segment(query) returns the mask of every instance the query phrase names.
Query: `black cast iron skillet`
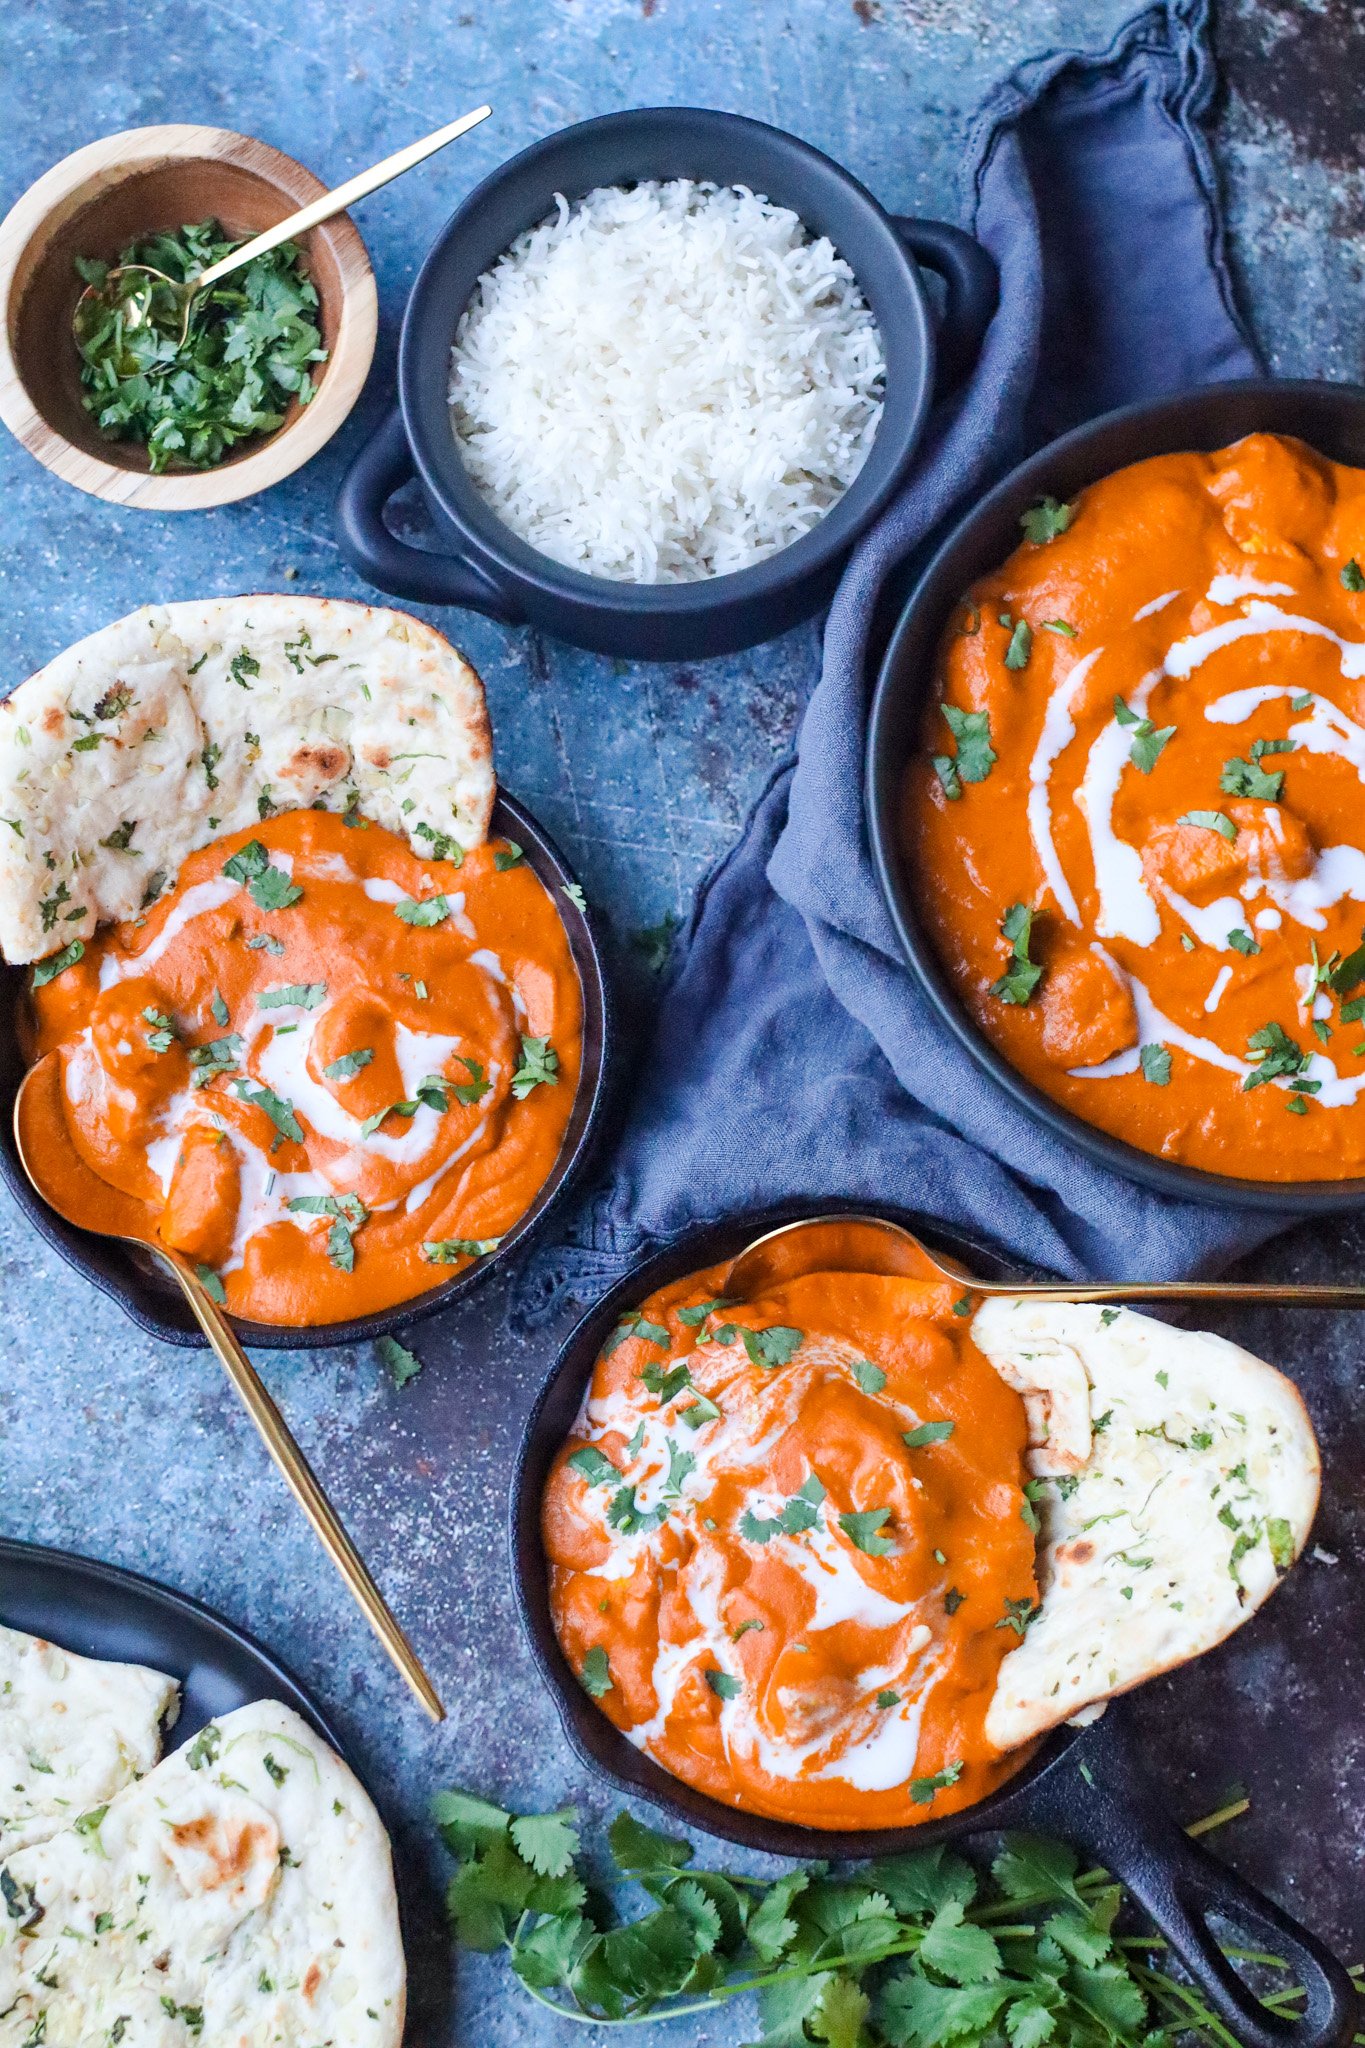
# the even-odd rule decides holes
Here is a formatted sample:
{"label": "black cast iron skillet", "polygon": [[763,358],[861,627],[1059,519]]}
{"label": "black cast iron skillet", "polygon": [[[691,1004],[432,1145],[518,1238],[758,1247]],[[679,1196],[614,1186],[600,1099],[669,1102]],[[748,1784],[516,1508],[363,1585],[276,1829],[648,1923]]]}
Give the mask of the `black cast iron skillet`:
{"label": "black cast iron skillet", "polygon": [[[916,452],[933,390],[959,381],[972,365],[997,301],[997,278],[991,258],[970,236],[940,221],[892,218],[852,175],[806,143],[771,126],[717,110],[647,107],[589,120],[535,144],[498,169],[469,196],[438,237],[413,287],[404,321],[398,365],[398,403],[346,475],[335,509],[340,546],[358,573],[387,593],[429,604],[457,605],[613,655],[672,661],[714,655],[770,638],[814,613],[829,599],[851,547],[903,482]],[[846,495],[811,532],[766,562],[730,575],[692,583],[641,585],[594,577],[566,568],[519,540],[490,510],[462,468],[447,403],[453,331],[477,281],[521,233],[554,213],[557,193],[572,201],[599,187],[678,178],[743,185],[798,213],[810,230],[827,236],[851,266],[877,320],[888,359],[884,414],[866,464]],[[384,503],[415,473],[444,551],[431,553],[399,541],[383,522]],[[948,292],[937,339],[919,265],[938,273]]]}
{"label": "black cast iron skillet", "polygon": [[[489,836],[513,838],[551,894],[565,925],[583,994],[583,1053],[577,1093],[561,1152],[536,1200],[494,1252],[413,1301],[348,1321],[298,1328],[233,1319],[237,1334],[247,1348],[304,1349],[363,1342],[421,1322],[469,1293],[526,1246],[586,1167],[599,1131],[609,1091],[613,1038],[612,1000],[602,946],[591,910],[581,910],[563,891],[575,879],[554,842],[528,811],[506,793],[498,794]],[[147,1333],[179,1346],[198,1347],[206,1342],[177,1289],[173,1289],[151,1257],[140,1258],[114,1242],[89,1235],[58,1218],[34,1191],[15,1152],[12,1121],[14,1099],[25,1071],[17,1033],[18,1009],[24,998],[25,973],[0,963],[0,1176],[37,1231],[73,1267],[112,1299]]]}
{"label": "black cast iron skillet", "polygon": [[[843,1861],[898,1854],[1001,1829],[1054,1831],[1096,1857],[1125,1885],[1178,1955],[1214,2011],[1252,2048],[1344,2048],[1355,2029],[1358,1999],[1347,1972],[1312,1934],[1191,1840],[1165,1815],[1133,1752],[1121,1702],[1090,1728],[1056,1730],[1006,1786],[963,1813],[909,1827],[845,1832],[804,1827],[743,1813],[688,1787],[628,1742],[585,1693],[559,1647],[551,1619],[547,1570],[540,1534],[540,1501],[554,1456],[573,1425],[601,1346],[625,1309],[636,1306],[660,1285],[736,1254],[763,1230],[798,1217],[867,1208],[865,1204],[823,1200],[717,1222],[685,1237],[631,1271],[583,1317],[566,1341],[524,1432],[511,1498],[510,1534],[519,1607],[530,1645],[576,1755],[627,1794],[643,1797],[682,1823],[767,1854]],[[1285,1959],[1308,1995],[1300,2019],[1269,2013],[1224,1958],[1209,1919],[1227,1921]],[[882,1211],[987,1278],[1007,1277],[1010,1270],[997,1252],[918,1214],[889,1209]]]}
{"label": "black cast iron skillet", "polygon": [[1316,1214],[1365,1206],[1365,1178],[1335,1181],[1267,1182],[1233,1178],[1158,1158],[1094,1128],[1035,1088],[987,1041],[963,1007],[917,917],[916,882],[900,838],[901,794],[908,757],[919,745],[924,701],[933,684],[936,649],[953,608],[974,579],[1001,566],[1020,541],[1020,514],[1046,494],[1064,501],[1114,470],[1149,457],[1190,449],[1213,452],[1256,430],[1297,437],[1331,460],[1365,466],[1365,387],[1267,379],[1215,385],[1110,413],[1060,438],[1017,468],[957,524],[923,569],[905,604],[877,677],[870,716],[865,769],[866,815],[875,864],[905,958],[939,1017],[988,1074],[1043,1126],[1099,1163],[1167,1196],[1288,1214]]}

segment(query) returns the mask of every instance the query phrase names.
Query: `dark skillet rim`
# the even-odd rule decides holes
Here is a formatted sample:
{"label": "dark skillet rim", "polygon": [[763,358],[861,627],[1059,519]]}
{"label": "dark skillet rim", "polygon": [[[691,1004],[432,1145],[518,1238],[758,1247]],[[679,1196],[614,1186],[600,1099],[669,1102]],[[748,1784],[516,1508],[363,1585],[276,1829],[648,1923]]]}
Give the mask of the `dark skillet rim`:
{"label": "dark skillet rim", "polygon": [[[1049,1131],[1100,1165],[1169,1198],[1293,1216],[1329,1214],[1365,1206],[1365,1176],[1341,1181],[1270,1182],[1240,1179],[1158,1158],[1088,1124],[1028,1082],[983,1035],[963,1007],[914,913],[912,876],[898,841],[900,793],[907,757],[894,732],[907,694],[917,699],[929,685],[931,668],[907,675],[913,644],[922,635],[933,646],[965,586],[986,569],[980,567],[940,589],[960,550],[969,552],[974,534],[997,518],[1012,520],[1043,494],[1068,496],[1131,462],[1186,446],[1217,448],[1256,428],[1248,423],[1229,435],[1161,437],[1168,423],[1237,404],[1358,409],[1365,460],[1365,386],[1310,380],[1251,379],[1215,384],[1114,410],[1069,432],[1020,464],[960,518],[923,567],[901,609],[874,683],[865,759],[864,797],[870,844],[878,880],[906,962],[943,1025],[1007,1095]],[[1147,429],[1153,445],[1098,464],[1085,458],[1096,443],[1140,427]],[[1294,435],[1290,426],[1270,426],[1264,430]]]}
{"label": "dark skillet rim", "polygon": [[[841,163],[792,133],[751,117],[710,108],[658,106],[622,110],[575,123],[528,146],[482,179],[447,222],[421,264],[405,310],[398,356],[399,393],[412,461],[421,483],[451,522],[473,540],[494,571],[610,614],[649,613],[684,617],[785,594],[845,553],[893,498],[919,445],[932,401],[936,356],[935,331],[918,265],[887,208]],[[660,123],[747,137],[761,150],[777,148],[790,154],[811,177],[833,180],[878,230],[886,272],[873,288],[881,297],[893,272],[905,297],[899,318],[914,325],[911,337],[879,320],[887,351],[918,350],[921,382],[917,399],[878,462],[878,447],[893,422],[884,414],[863,467],[845,492],[809,532],[750,568],[686,583],[645,585],[590,575],[563,565],[521,539],[495,514],[466,472],[443,404],[437,421],[427,397],[429,297],[455,243],[484,210],[490,194],[512,177],[608,133],[638,131],[646,137],[657,135]],[[855,278],[871,305],[870,266],[854,267]],[[447,322],[443,379],[451,343],[463,304]],[[556,183],[548,179],[544,213],[552,210]],[[776,204],[794,204],[779,194]]]}
{"label": "dark skillet rim", "polygon": [[509,1542],[517,1605],[531,1654],[555,1705],[566,1739],[579,1760],[626,1796],[642,1798],[680,1823],[760,1852],[789,1857],[847,1861],[897,1854],[968,1834],[1014,1824],[1024,1817],[1028,1792],[1071,1746],[1082,1731],[1063,1727],[1045,1738],[1034,1755],[999,1790],[961,1812],[909,1826],[844,1831],[796,1825],[727,1806],[677,1779],[627,1741],[585,1692],[559,1646],[550,1617],[539,1510],[549,1466],[574,1417],[602,1344],[623,1307],[635,1306],[658,1285],[736,1253],[765,1229],[815,1215],[876,1213],[907,1226],[933,1245],[973,1263],[982,1277],[1007,1277],[1021,1270],[995,1247],[912,1211],[840,1197],[811,1197],[762,1211],[733,1215],[698,1226],[642,1259],[582,1316],[564,1342],[523,1430],[509,1499]]}
{"label": "dark skillet rim", "polygon": [[[568,935],[579,977],[583,1006],[583,1061],[566,1140],[552,1173],[533,1203],[495,1251],[422,1296],[368,1316],[299,1328],[233,1319],[233,1327],[242,1343],[250,1349],[308,1350],[360,1343],[416,1326],[463,1299],[520,1255],[543,1228],[589,1163],[608,1106],[615,1052],[615,1011],[601,928],[593,909],[582,910],[563,892],[576,878],[553,839],[520,802],[499,789],[489,838],[513,837],[554,898]],[[13,991],[0,1014],[0,1058],[12,1064],[12,1079],[0,1072],[0,1175],[25,1218],[64,1261],[115,1302],[144,1333],[183,1348],[204,1348],[206,1341],[169,1285],[138,1269],[120,1247],[68,1226],[51,1212],[30,1185],[15,1152],[11,1122],[14,1094],[25,1070],[17,1045],[14,1020],[25,988],[23,971],[0,967],[0,990],[8,979]]]}

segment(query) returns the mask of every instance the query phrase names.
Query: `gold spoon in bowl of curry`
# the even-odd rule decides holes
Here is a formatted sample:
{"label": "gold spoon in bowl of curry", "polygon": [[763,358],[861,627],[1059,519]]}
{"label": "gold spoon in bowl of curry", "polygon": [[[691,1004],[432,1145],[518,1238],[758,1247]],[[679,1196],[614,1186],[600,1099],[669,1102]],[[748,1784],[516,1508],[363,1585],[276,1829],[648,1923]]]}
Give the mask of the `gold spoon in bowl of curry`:
{"label": "gold spoon in bowl of curry", "polygon": [[273,1400],[191,1260],[156,1234],[148,1205],[110,1185],[87,1165],[65,1133],[60,1056],[54,1052],[42,1057],[26,1074],[15,1099],[13,1124],[17,1156],[36,1191],[55,1213],[77,1228],[149,1251],[179,1288],[272,1457],[379,1640],[417,1698],[434,1720],[444,1719],[444,1707],[404,1631],[392,1613]]}

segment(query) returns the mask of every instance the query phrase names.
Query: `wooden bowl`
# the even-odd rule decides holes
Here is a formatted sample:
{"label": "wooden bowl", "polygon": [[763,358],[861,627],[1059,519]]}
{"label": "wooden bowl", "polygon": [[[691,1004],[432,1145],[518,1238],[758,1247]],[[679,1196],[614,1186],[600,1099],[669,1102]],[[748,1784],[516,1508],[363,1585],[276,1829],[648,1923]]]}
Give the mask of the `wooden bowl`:
{"label": "wooden bowl", "polygon": [[232,238],[260,233],[327,190],[310,171],[264,143],[227,130],[177,123],[133,129],[93,142],[59,162],[29,189],[0,224],[0,419],[40,462],[75,487],[118,504],[162,512],[212,507],[241,499],[283,479],[315,454],[343,422],[359,395],[371,362],[377,330],[376,286],[363,243],[347,215],[336,216],[300,239],[306,267],[317,289],[323,343],[329,352],[307,406],[292,402],[283,425],[272,435],[244,444],[211,470],[174,469],[153,475],[141,444],[108,439],[81,404],[80,360],[71,331],[72,314],[82,286],[74,266],[77,255],[113,261],[133,237],[215,217]]}

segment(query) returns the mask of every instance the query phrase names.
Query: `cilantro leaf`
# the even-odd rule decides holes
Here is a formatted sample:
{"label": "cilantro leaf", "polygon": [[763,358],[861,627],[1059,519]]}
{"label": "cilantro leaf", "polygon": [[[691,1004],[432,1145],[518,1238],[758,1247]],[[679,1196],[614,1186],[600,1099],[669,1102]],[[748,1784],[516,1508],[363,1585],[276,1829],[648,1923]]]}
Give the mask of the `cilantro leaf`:
{"label": "cilantro leaf", "polygon": [[1278,1022],[1272,1021],[1249,1036],[1249,1048],[1255,1056],[1254,1071],[1246,1076],[1242,1084],[1245,1092],[1281,1078],[1289,1080],[1292,1089],[1301,1093],[1317,1093],[1322,1083],[1301,1078],[1312,1057],[1293,1041]]}
{"label": "cilantro leaf", "polygon": [[924,1423],[903,1434],[903,1439],[909,1448],[916,1449],[937,1444],[946,1441],[953,1433],[955,1425],[951,1420],[939,1420]]}
{"label": "cilantro leaf", "polygon": [[619,1470],[595,1445],[584,1445],[570,1455],[567,1462],[570,1467],[580,1473],[591,1484],[618,1484],[621,1475]]}
{"label": "cilantro leaf", "polygon": [[1140,1048],[1140,1065],[1144,1078],[1150,1083],[1157,1086],[1165,1086],[1169,1084],[1172,1068],[1172,1059],[1169,1050],[1160,1044],[1147,1044]]}
{"label": "cilantro leaf", "polygon": [[430,844],[433,858],[460,867],[463,862],[463,850],[457,840],[449,835],[440,832],[424,821],[419,821],[413,829],[415,836],[422,838]]}
{"label": "cilantro leaf", "polygon": [[1344,564],[1339,573],[1342,587],[1353,594],[1365,591],[1365,575],[1356,559],[1352,557]]}
{"label": "cilantro leaf", "polygon": [[860,1390],[873,1396],[883,1390],[887,1382],[887,1375],[880,1367],[865,1359],[858,1359],[853,1361],[850,1369]]}
{"label": "cilantro leaf", "polygon": [[743,1691],[743,1684],[741,1680],[715,1667],[708,1667],[704,1673],[706,1682],[712,1692],[723,1701],[730,1701],[740,1696]]}
{"label": "cilantro leaf", "polygon": [[538,1085],[556,1085],[558,1081],[558,1056],[546,1037],[521,1036],[522,1060],[512,1077],[511,1092],[516,1100],[524,1100]]}
{"label": "cilantro leaf", "polygon": [[944,701],[939,707],[957,744],[954,756],[935,757],[935,764],[947,795],[952,798],[961,794],[960,784],[984,782],[998,758],[991,745],[989,712],[968,712]]}
{"label": "cilantro leaf", "polygon": [[447,919],[450,914],[449,902],[443,893],[420,901],[410,897],[403,898],[393,907],[400,920],[412,927],[427,928],[435,927]]}
{"label": "cilantro leaf", "polygon": [[1076,509],[1074,503],[1060,503],[1050,496],[1046,496],[1020,516],[1019,522],[1028,540],[1036,545],[1047,544],[1069,529]]}
{"label": "cilantro leaf", "polygon": [[413,1352],[392,1336],[385,1335],[375,1339],[375,1347],[381,1361],[390,1372],[395,1388],[400,1390],[422,1371],[422,1363]]}
{"label": "cilantro leaf", "polygon": [[[1017,671],[1025,668],[1030,658],[1032,647],[1032,631],[1026,620],[1022,618],[1012,624],[1011,636],[1004,657],[1004,664],[1007,669]],[[1006,614],[1005,623],[1010,623]]]}
{"label": "cilantro leaf", "polygon": [[374,1054],[371,1048],[358,1048],[327,1063],[322,1070],[327,1079],[346,1080],[352,1078],[374,1059]]}
{"label": "cilantro leaf", "polygon": [[880,1508],[862,1511],[840,1513],[837,1518],[839,1527],[857,1549],[871,1556],[885,1555],[894,1551],[895,1545],[892,1539],[879,1533],[883,1525],[889,1520],[890,1509]]}
{"label": "cilantro leaf", "polygon": [[602,1698],[612,1687],[607,1653],[601,1645],[594,1645],[586,1653],[580,1673],[580,1679],[586,1691],[594,1698]]}
{"label": "cilantro leaf", "polygon": [[59,952],[39,962],[33,967],[31,975],[31,987],[35,990],[44,986],[83,958],[86,946],[82,940],[75,939]]}
{"label": "cilantro leaf", "polygon": [[[998,1945],[987,1929],[964,1923],[964,1905],[954,1898],[938,1909],[921,1945],[920,1959],[955,1984],[964,1985],[989,1982],[1001,1975],[1002,1959]],[[911,1794],[916,1803],[930,1803],[935,1791],[953,1786],[961,1776],[962,1764],[956,1761],[931,1778],[913,1780]],[[921,1788],[927,1789],[927,1797],[920,1798]]]}
{"label": "cilantro leaf", "polygon": [[259,1008],[298,1007],[309,1010],[319,1007],[326,997],[328,987],[324,981],[310,984],[300,984],[278,985],[260,992],[256,997],[256,1003]]}
{"label": "cilantro leaf", "polygon": [[1043,973],[1042,965],[1031,960],[1030,948],[1034,911],[1026,905],[1018,902],[1009,909],[1002,923],[1002,933],[1012,946],[1012,965],[992,986],[991,993],[1003,1002],[1019,1005],[1028,1003]]}
{"label": "cilantro leaf", "polygon": [[304,1143],[304,1133],[291,1103],[267,1086],[254,1087],[243,1078],[234,1083],[237,1097],[264,1112],[282,1137],[296,1143]]}
{"label": "cilantro leaf", "polygon": [[1264,772],[1257,760],[1249,761],[1240,757],[1233,757],[1224,762],[1220,777],[1219,787],[1224,793],[1237,797],[1276,802],[1280,801],[1285,771]]}
{"label": "cilantro leaf", "polygon": [[579,1837],[575,1825],[576,1809],[569,1807],[551,1814],[519,1816],[511,1821],[510,1831],[512,1840],[519,1854],[542,1877],[560,1877],[570,1869],[579,1845]]}
{"label": "cilantro leaf", "polygon": [[501,1242],[501,1237],[482,1240],[455,1238],[423,1242],[422,1255],[431,1263],[452,1264],[463,1258],[474,1259],[484,1257],[495,1251]]}
{"label": "cilantro leaf", "polygon": [[509,839],[504,842],[504,847],[494,853],[494,866],[497,871],[506,871],[521,864],[524,859],[523,849],[515,842]]}
{"label": "cilantro leaf", "polygon": [[1230,842],[1236,840],[1238,827],[1223,812],[1207,810],[1192,810],[1181,815],[1177,822],[1215,831]]}

